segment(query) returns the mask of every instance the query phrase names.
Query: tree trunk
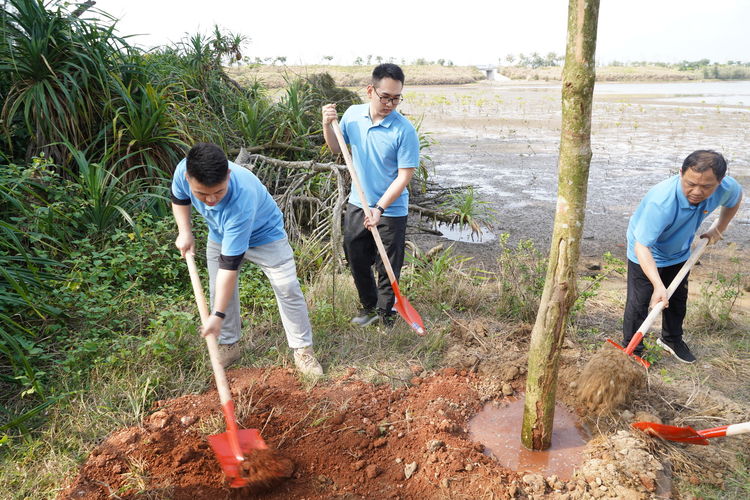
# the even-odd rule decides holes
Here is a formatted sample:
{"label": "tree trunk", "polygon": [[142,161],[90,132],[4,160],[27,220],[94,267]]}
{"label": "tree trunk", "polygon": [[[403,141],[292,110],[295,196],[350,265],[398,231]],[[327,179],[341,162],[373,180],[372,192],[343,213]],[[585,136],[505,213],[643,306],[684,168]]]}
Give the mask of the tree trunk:
{"label": "tree trunk", "polygon": [[562,84],[562,123],[560,144],[557,206],[545,285],[532,334],[528,360],[528,371],[522,432],[522,443],[531,450],[543,450],[551,446],[558,368],[559,352],[563,341],[569,311],[576,298],[576,273],[585,213],[589,167],[591,156],[590,138],[592,101],[595,76],[594,70],[599,0],[569,0],[567,44]]}

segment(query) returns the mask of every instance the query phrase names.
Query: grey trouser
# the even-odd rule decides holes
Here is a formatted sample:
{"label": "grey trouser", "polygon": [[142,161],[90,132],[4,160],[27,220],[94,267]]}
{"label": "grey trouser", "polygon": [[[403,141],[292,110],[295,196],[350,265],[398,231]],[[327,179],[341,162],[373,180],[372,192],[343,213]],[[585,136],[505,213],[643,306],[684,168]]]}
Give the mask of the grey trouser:
{"label": "grey trouser", "polygon": [[[295,349],[312,345],[312,329],[309,318],[307,306],[297,276],[293,252],[286,238],[260,246],[249,248],[243,258],[259,266],[268,278],[275,293],[282,321],[286,334],[289,347]],[[226,317],[223,322],[219,344],[231,344],[237,342],[241,336],[241,323],[239,293],[239,274],[233,295],[225,311]],[[210,300],[213,308],[216,276],[218,272],[221,245],[208,239],[206,253],[210,282]]]}

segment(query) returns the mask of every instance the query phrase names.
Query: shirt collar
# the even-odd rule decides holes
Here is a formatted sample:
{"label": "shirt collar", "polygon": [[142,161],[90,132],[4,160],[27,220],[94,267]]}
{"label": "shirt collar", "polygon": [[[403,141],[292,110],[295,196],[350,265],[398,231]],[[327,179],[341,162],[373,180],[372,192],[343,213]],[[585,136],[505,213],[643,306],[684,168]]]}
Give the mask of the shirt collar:
{"label": "shirt collar", "polygon": [[[396,110],[394,110],[386,116],[377,126],[381,126],[389,128],[395,119],[395,114],[399,112]],[[364,106],[362,117],[367,117],[370,121],[372,127],[372,120],[369,113],[370,109],[369,103]]]}

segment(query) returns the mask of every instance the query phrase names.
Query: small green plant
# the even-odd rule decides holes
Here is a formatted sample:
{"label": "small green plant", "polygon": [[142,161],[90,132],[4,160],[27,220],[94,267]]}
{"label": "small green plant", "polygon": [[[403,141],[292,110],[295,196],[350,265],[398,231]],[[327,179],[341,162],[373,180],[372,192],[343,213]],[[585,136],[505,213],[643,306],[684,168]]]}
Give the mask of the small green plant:
{"label": "small green plant", "polygon": [[738,270],[730,274],[718,273],[713,274],[706,282],[701,285],[700,299],[696,303],[693,314],[695,328],[706,332],[727,329],[733,325],[732,312],[737,300],[742,294],[742,285],[744,274],[740,269],[739,258],[733,258],[732,262],[736,265]]}
{"label": "small green plant", "polygon": [[571,319],[574,319],[584,308],[586,301],[596,296],[604,281],[614,274],[624,275],[625,271],[625,263],[621,260],[615,257],[609,252],[604,252],[603,257],[604,265],[601,271],[589,276],[581,277],[578,296],[570,312]]}
{"label": "small green plant", "polygon": [[480,199],[473,186],[467,186],[466,188],[451,191],[446,201],[440,204],[441,208],[446,215],[451,218],[452,223],[457,224],[462,228],[465,226],[469,226],[474,234],[482,234],[481,225],[491,226],[491,224],[494,220],[494,212],[490,207],[488,202]]}
{"label": "small green plant", "polygon": [[498,304],[499,314],[529,322],[534,321],[544,286],[547,264],[547,260],[540,251],[536,248],[531,240],[520,240],[514,249],[508,242],[510,236],[507,232],[498,236],[501,253],[498,259],[497,283],[500,294]]}

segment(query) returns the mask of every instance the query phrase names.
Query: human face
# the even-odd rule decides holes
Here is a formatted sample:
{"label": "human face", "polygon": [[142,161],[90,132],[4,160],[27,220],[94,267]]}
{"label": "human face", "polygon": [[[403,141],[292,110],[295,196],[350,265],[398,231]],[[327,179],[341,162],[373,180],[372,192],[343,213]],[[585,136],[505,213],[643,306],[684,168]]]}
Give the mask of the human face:
{"label": "human face", "polygon": [[693,205],[697,205],[712,195],[720,183],[711,169],[699,173],[691,168],[687,168],[685,172],[681,174],[681,186],[684,194],[688,200]]}
{"label": "human face", "polygon": [[190,186],[192,192],[198,200],[210,207],[217,206],[226,195],[228,191],[228,186],[231,172],[229,172],[225,180],[213,186],[206,186],[193,178],[186,174],[186,178]]}
{"label": "human face", "polygon": [[378,82],[376,87],[372,85],[368,85],[367,92],[370,99],[370,113],[373,120],[385,118],[389,114],[398,106],[398,103],[389,100],[384,105],[381,101],[381,98],[387,99],[394,98],[398,98],[402,97],[403,84],[399,81],[388,77],[385,77]]}

